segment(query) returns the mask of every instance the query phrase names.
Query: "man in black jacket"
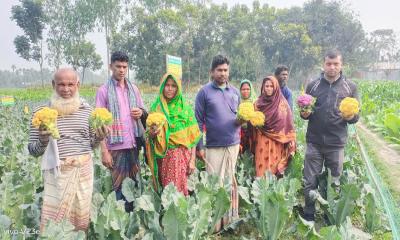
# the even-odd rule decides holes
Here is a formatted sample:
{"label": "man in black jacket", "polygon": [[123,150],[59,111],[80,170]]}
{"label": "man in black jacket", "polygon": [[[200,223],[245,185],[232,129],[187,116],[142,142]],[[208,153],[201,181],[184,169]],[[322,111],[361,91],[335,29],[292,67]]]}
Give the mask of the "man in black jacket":
{"label": "man in black jacket", "polygon": [[334,184],[338,187],[340,183],[339,179],[343,169],[344,150],[347,140],[347,125],[355,123],[360,119],[358,115],[351,116],[347,118],[342,117],[339,108],[341,101],[346,97],[352,97],[358,99],[357,86],[346,78],[342,73],[342,56],[340,52],[336,50],[332,50],[325,53],[323,67],[324,71],[319,78],[309,83],[306,89],[306,93],[316,98],[315,107],[313,113],[299,112],[302,118],[309,121],[307,130],[306,139],[307,145],[303,172],[305,201],[303,218],[313,224],[315,215],[315,202],[309,192],[318,189],[318,178],[322,173],[323,167],[330,169]]}

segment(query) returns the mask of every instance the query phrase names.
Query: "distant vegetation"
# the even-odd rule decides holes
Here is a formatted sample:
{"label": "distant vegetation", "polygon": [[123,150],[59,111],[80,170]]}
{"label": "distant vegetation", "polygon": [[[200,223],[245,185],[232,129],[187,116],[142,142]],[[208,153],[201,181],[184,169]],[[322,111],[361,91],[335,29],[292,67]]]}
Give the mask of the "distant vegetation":
{"label": "distant vegetation", "polygon": [[[208,70],[212,56],[221,53],[227,55],[231,61],[231,79],[235,80],[244,79],[257,80],[274,69],[277,64],[285,64],[290,67],[293,87],[299,87],[302,81],[314,76],[322,59],[323,52],[330,48],[337,48],[343,52],[346,66],[345,71],[350,74],[361,67],[369,67],[380,61],[395,62],[400,58],[397,36],[391,29],[382,29],[369,33],[365,32],[359,20],[352,11],[340,1],[311,0],[302,6],[280,9],[255,1],[251,7],[244,5],[236,5],[230,8],[226,5],[215,5],[211,1],[185,0],[168,1],[164,0],[78,0],[74,1],[52,0],[20,0],[18,4],[12,7],[12,18],[24,33],[14,39],[16,51],[22,58],[39,63],[41,74],[33,73],[29,78],[11,77],[4,73],[0,73],[1,86],[10,86],[43,85],[49,80],[49,72],[66,63],[79,71],[83,82],[91,82],[88,70],[94,71],[108,64],[102,62],[93,44],[87,38],[87,33],[99,31],[103,33],[107,44],[107,55],[114,50],[122,50],[127,52],[131,58],[130,67],[138,81],[156,85],[165,70],[165,54],[181,56],[183,60],[183,79],[189,82],[203,83],[208,80]],[[18,66],[13,66],[13,72],[17,73]]]}

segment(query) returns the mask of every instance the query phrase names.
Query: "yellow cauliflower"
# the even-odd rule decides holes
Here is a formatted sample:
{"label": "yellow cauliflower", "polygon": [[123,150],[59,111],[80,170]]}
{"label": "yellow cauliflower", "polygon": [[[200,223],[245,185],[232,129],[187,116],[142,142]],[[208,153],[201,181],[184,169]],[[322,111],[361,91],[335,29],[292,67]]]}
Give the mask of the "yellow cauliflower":
{"label": "yellow cauliflower", "polygon": [[58,130],[56,126],[58,114],[57,110],[49,108],[50,107],[44,107],[35,113],[33,117],[32,122],[33,127],[38,128],[42,128],[49,131],[53,137],[53,138],[57,139],[61,137],[60,136]]}
{"label": "yellow cauliflower", "polygon": [[250,123],[255,127],[261,127],[263,126],[265,121],[265,117],[264,113],[263,113],[259,111],[255,111],[252,118],[250,119]]}
{"label": "yellow cauliflower", "polygon": [[154,112],[149,114],[147,119],[146,121],[146,125],[149,127],[156,125],[157,127],[161,127],[165,122],[166,124],[166,118],[162,113],[156,112]]}
{"label": "yellow cauliflower", "polygon": [[111,125],[113,121],[112,114],[105,108],[95,108],[92,112],[90,116],[89,122],[91,127],[95,129],[96,129],[103,126],[107,126]]}
{"label": "yellow cauliflower", "polygon": [[343,117],[347,118],[348,117],[355,115],[359,113],[359,103],[355,98],[347,97],[343,99],[340,104],[339,109]]}
{"label": "yellow cauliflower", "polygon": [[255,113],[253,104],[250,102],[244,102],[240,104],[238,108],[238,119],[245,120],[243,121],[248,121],[253,117],[254,113]]}

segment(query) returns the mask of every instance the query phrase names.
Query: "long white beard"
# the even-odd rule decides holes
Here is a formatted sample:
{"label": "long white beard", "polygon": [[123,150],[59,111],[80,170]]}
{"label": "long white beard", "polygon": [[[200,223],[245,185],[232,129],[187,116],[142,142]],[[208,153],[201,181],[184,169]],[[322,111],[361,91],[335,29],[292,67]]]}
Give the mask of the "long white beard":
{"label": "long white beard", "polygon": [[81,104],[79,93],[77,91],[75,94],[72,98],[66,99],[65,99],[60,96],[55,92],[53,92],[50,102],[51,104],[51,108],[52,108],[58,111],[59,116],[64,116],[72,114],[78,111]]}

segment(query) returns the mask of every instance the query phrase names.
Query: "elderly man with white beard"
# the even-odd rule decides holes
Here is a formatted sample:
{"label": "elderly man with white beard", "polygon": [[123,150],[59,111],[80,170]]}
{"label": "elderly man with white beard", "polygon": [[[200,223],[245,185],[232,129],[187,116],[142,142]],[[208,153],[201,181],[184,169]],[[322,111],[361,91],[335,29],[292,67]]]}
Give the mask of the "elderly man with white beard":
{"label": "elderly man with white beard", "polygon": [[92,151],[108,134],[109,130],[105,127],[97,129],[92,129],[89,124],[89,118],[93,108],[83,99],[79,95],[79,79],[77,74],[74,70],[65,68],[57,71],[54,75],[52,83],[54,91],[49,103],[37,108],[33,114],[44,107],[49,107],[58,111],[57,125],[60,135],[60,139],[53,139],[48,131],[42,128],[36,129],[31,123],[30,130],[30,134],[28,147],[30,154],[36,157],[42,156],[42,162],[41,167],[44,181],[43,204],[41,212],[41,231],[43,231],[45,226],[50,219],[58,222],[66,218],[74,225],[76,230],[80,230],[87,231],[90,220],[90,211],[93,188],[93,172]]}

